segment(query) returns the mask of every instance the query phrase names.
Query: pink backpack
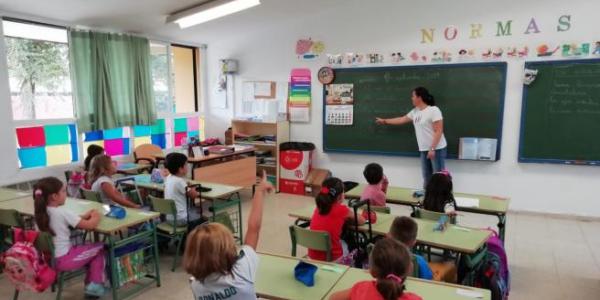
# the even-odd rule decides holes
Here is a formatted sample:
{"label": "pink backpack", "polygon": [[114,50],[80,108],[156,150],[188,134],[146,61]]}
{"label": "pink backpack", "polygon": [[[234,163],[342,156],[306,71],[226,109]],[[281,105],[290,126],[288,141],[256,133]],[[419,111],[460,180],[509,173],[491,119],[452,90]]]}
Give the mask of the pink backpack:
{"label": "pink backpack", "polygon": [[507,257],[506,252],[504,246],[504,242],[500,238],[498,234],[494,229],[488,228],[487,230],[491,231],[492,235],[489,238],[486,243],[487,247],[487,251],[493,253],[499,257],[500,261],[500,268],[499,273],[506,283],[506,294],[508,295],[510,288],[510,274],[508,266]]}
{"label": "pink backpack", "polygon": [[13,284],[17,290],[22,291],[27,290],[29,291],[42,292],[48,288],[55,280],[56,276],[56,272],[48,266],[43,257],[33,245],[39,233],[38,231],[25,230],[14,228],[15,244],[3,254],[1,260],[4,265],[4,269],[9,279]]}

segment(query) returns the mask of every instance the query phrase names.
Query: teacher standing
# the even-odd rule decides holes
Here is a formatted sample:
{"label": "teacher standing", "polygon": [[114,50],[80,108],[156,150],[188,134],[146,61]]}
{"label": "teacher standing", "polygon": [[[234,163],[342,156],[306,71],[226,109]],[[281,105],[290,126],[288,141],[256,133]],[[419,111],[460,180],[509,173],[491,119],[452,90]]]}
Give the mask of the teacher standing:
{"label": "teacher standing", "polygon": [[425,87],[418,87],[413,90],[411,99],[414,107],[406,116],[387,119],[381,118],[376,118],[376,123],[380,125],[401,125],[412,122],[414,126],[421,159],[423,182],[424,188],[434,172],[438,172],[445,169],[445,163],[447,143],[443,133],[443,119],[441,111],[435,104],[434,98]]}

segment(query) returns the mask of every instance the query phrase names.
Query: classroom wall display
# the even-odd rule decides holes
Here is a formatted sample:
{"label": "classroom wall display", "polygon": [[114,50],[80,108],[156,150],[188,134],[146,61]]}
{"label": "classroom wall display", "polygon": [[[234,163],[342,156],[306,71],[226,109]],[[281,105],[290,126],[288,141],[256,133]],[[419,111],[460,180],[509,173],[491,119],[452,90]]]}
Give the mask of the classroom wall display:
{"label": "classroom wall display", "polygon": [[87,149],[91,144],[95,144],[101,146],[105,149],[105,153],[110,156],[117,156],[130,154],[130,127],[121,127],[112,129],[92,131],[84,133],[83,144],[83,150]]}
{"label": "classroom wall display", "polygon": [[157,119],[157,121],[154,125],[150,126],[133,126],[133,147],[134,149],[140,145],[147,144],[153,144],[158,146],[163,149],[170,148],[172,144],[171,141],[171,131],[170,120],[164,119]]}
{"label": "classroom wall display", "polygon": [[524,76],[520,138],[519,145],[519,162],[530,163],[550,163],[591,165],[600,166],[600,141],[596,138],[600,129],[600,86],[597,81],[600,76],[600,59],[581,59],[579,60],[565,60],[530,62],[525,63],[525,69],[528,76]]}
{"label": "classroom wall display", "polygon": [[190,138],[194,137],[204,141],[205,137],[204,122],[203,118],[198,117],[194,116],[194,117],[179,118],[175,118],[173,121],[174,145],[175,147],[187,144]]}
{"label": "classroom wall display", "polygon": [[16,128],[17,148],[20,169],[67,164],[78,160],[77,132],[75,124],[60,124],[58,125],[50,125],[27,127]]}
{"label": "classroom wall display", "polygon": [[289,118],[290,122],[303,122],[305,123],[310,121],[311,86],[311,70],[307,68],[296,68],[291,71],[289,95]]}
{"label": "classroom wall display", "polygon": [[353,125],[354,95],[354,84],[343,83],[345,84],[329,84],[325,86],[325,125]]}
{"label": "classroom wall display", "polygon": [[311,38],[297,39],[295,51],[298,59],[303,60],[313,60],[317,58],[324,52],[325,48],[325,44],[321,41],[316,41]]}

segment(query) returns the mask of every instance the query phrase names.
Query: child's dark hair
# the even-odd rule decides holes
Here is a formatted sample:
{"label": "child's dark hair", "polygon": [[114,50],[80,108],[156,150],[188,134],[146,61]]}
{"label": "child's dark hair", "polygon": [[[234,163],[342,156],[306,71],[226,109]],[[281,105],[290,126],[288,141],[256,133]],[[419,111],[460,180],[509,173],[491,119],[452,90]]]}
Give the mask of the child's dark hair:
{"label": "child's dark hair", "polygon": [[93,144],[87,147],[87,155],[84,161],[84,171],[88,171],[90,167],[91,161],[96,155],[99,155],[104,153],[104,148],[98,145]]}
{"label": "child's dark hair", "polygon": [[418,225],[412,218],[405,216],[395,217],[395,218],[390,229],[390,236],[394,239],[399,241],[408,247],[412,242],[416,240],[418,231]]}
{"label": "child's dark hair", "polygon": [[383,175],[383,170],[382,166],[376,163],[371,163],[367,165],[366,164],[363,174],[365,178],[369,184],[377,184],[382,181]]}
{"label": "child's dark hair", "polygon": [[411,254],[407,247],[395,240],[387,238],[377,241],[370,255],[370,267],[372,275],[376,278],[376,287],[378,291],[385,300],[396,300],[402,296],[404,289],[404,284],[407,274],[411,271],[412,258]]}
{"label": "child's dark hair", "polygon": [[321,189],[315,199],[318,210],[320,215],[325,215],[329,213],[333,205],[337,200],[338,197],[344,192],[344,188],[343,183],[339,178],[331,177],[323,181]]}
{"label": "child's dark hair", "polygon": [[451,177],[449,175],[442,173],[434,173],[431,177],[427,183],[425,191],[425,197],[423,203],[423,208],[431,211],[443,213],[446,203],[452,203],[456,207],[455,200],[453,194],[453,186]]}
{"label": "child's dark hair", "polygon": [[423,102],[430,106],[435,106],[435,101],[434,96],[430,94],[428,90],[424,87],[417,87],[412,91],[416,94],[415,95],[422,98]]}
{"label": "child's dark hair", "polygon": [[181,167],[185,166],[186,162],[187,164],[187,156],[181,153],[174,152],[169,154],[168,154],[165,159],[165,165],[171,174],[176,175]]}
{"label": "child's dark hair", "polygon": [[35,184],[33,189],[34,207],[34,215],[37,226],[40,231],[48,232],[54,235],[54,233],[49,225],[50,221],[50,218],[47,212],[47,208],[50,195],[55,194],[60,192],[63,186],[63,182],[55,177],[48,177],[41,179]]}

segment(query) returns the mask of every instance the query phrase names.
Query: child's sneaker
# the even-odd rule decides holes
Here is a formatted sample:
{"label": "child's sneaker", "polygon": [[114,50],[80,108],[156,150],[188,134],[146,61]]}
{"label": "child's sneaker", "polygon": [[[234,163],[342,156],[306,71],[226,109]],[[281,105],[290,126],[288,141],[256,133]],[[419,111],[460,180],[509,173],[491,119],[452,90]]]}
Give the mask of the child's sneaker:
{"label": "child's sneaker", "polygon": [[96,283],[89,283],[85,288],[85,294],[89,296],[100,297],[104,295],[105,291],[105,289],[103,285]]}

